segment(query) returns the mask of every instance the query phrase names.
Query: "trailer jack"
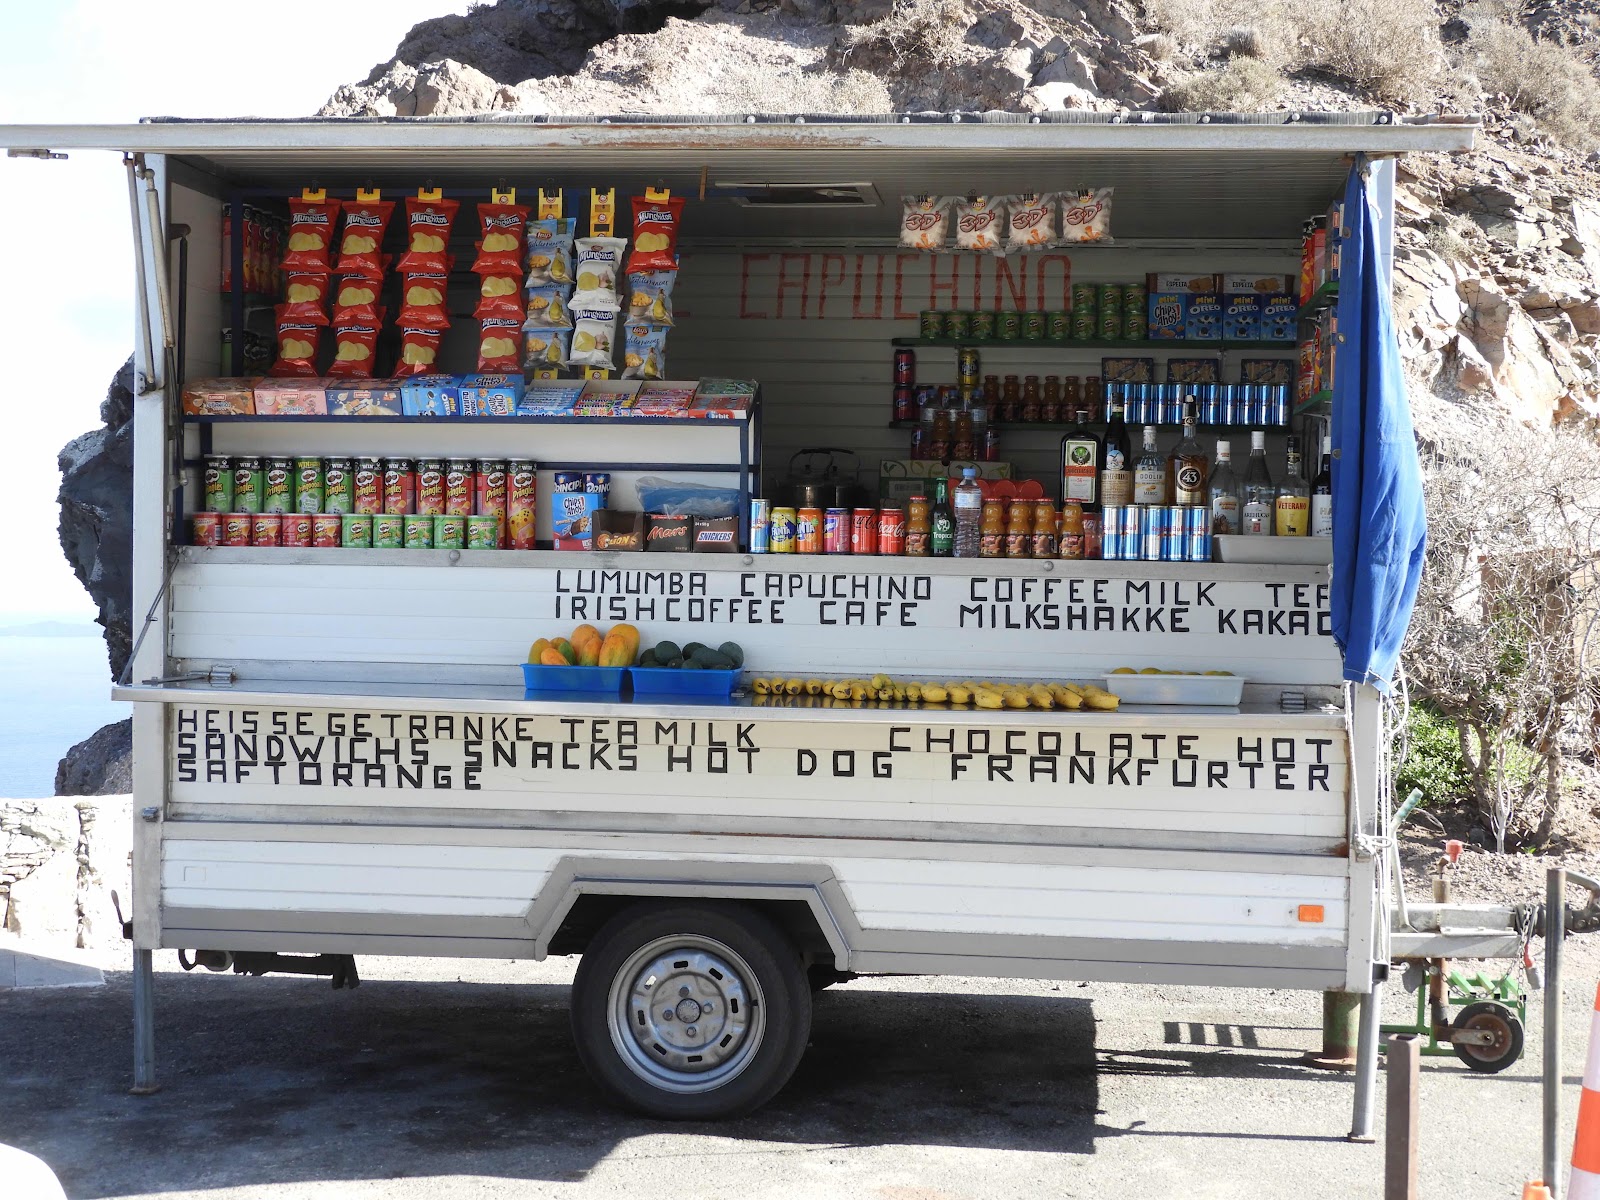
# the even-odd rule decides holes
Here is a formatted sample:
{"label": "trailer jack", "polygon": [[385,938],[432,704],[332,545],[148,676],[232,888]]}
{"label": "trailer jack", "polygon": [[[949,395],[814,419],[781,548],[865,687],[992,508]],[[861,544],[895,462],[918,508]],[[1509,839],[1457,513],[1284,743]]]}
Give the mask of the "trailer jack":
{"label": "trailer jack", "polygon": [[354,957],[350,955],[324,954],[309,956],[287,955],[274,952],[197,950],[192,959],[180,948],[178,961],[186,972],[198,966],[214,972],[232,971],[239,975],[260,976],[273,972],[313,976],[330,976],[334,989],[359,987],[360,981]]}

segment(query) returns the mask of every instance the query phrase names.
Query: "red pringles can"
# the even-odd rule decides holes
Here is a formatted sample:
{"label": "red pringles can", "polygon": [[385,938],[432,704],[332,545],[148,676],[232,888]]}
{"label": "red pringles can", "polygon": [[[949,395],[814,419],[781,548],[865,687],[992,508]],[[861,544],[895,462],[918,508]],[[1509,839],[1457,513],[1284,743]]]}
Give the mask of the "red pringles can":
{"label": "red pringles can", "polygon": [[830,508],[825,511],[823,519],[823,551],[828,554],[848,554],[852,552],[852,523],[851,510],[843,508]]}
{"label": "red pringles can", "polygon": [[885,507],[877,510],[877,534],[876,538],[877,554],[899,556],[905,554],[905,535],[906,515],[904,509],[893,507]]}
{"label": "red pringles can", "polygon": [[311,534],[313,547],[321,548],[338,548],[342,542],[342,519],[340,514],[311,514]]}
{"label": "red pringles can", "polygon": [[851,553],[858,555],[874,555],[878,553],[878,529],[879,511],[874,508],[855,508],[851,515],[851,534],[850,543]]}
{"label": "red pringles can", "polygon": [[251,533],[251,545],[257,547],[278,547],[281,543],[281,516],[275,514],[252,514],[250,519]]}
{"label": "red pringles can", "polygon": [[311,514],[295,513],[283,514],[281,521],[281,545],[288,547],[308,547],[312,545],[312,518]]}
{"label": "red pringles can", "polygon": [[465,516],[473,515],[475,500],[475,473],[473,460],[452,458],[447,461],[444,479],[444,511],[446,515]]}
{"label": "red pringles can", "polygon": [[508,544],[508,483],[507,464],[505,460],[484,459],[478,461],[475,488],[475,511],[478,516],[496,516],[499,525],[498,546],[505,549]]}
{"label": "red pringles can", "polygon": [[535,548],[537,477],[536,463],[532,460],[516,459],[507,463],[507,516],[509,546],[513,549],[530,550]]}
{"label": "red pringles can", "polygon": [[445,513],[446,486],[445,481],[446,471],[444,459],[423,459],[418,462],[416,486],[415,511],[417,515],[439,516]]}
{"label": "red pringles can", "polygon": [[213,512],[203,512],[193,514],[192,525],[193,531],[192,544],[198,546],[217,546],[222,544],[222,530],[223,518],[221,514]]}
{"label": "red pringles can", "polygon": [[221,544],[228,547],[248,547],[251,543],[251,513],[231,513],[223,515],[221,526]]}
{"label": "red pringles can", "polygon": [[823,554],[823,510],[819,508],[801,508],[796,510],[795,539],[795,552],[802,554]]}
{"label": "red pringles can", "polygon": [[385,460],[383,478],[383,512],[393,515],[410,515],[413,511],[416,493],[416,474],[412,459],[394,458]]}
{"label": "red pringles can", "polygon": [[384,462],[378,458],[365,457],[357,459],[354,478],[354,498],[352,512],[373,515],[382,511],[384,502]]}
{"label": "red pringles can", "polygon": [[894,351],[893,368],[893,379],[895,387],[915,387],[915,350],[908,348],[898,348]]}

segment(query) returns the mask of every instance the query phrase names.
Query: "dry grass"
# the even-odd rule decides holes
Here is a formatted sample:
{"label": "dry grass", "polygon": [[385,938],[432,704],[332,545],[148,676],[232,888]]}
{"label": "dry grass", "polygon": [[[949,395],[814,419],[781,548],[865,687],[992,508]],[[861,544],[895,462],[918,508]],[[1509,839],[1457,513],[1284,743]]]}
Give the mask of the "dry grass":
{"label": "dry grass", "polygon": [[841,33],[838,54],[841,61],[858,60],[873,67],[941,69],[953,66],[962,60],[965,35],[971,24],[970,14],[959,0],[896,0],[893,10],[883,19],[867,25],[849,27]]}
{"label": "dry grass", "polygon": [[1271,110],[1283,91],[1284,77],[1277,67],[1259,58],[1239,57],[1218,68],[1185,73],[1166,89],[1163,99],[1169,110],[1182,112],[1248,112]]}
{"label": "dry grass", "polygon": [[1484,90],[1505,94],[1516,109],[1532,118],[1540,129],[1559,142],[1584,151],[1600,148],[1600,83],[1574,48],[1535,39],[1524,28],[1493,16],[1477,15],[1472,21],[1467,54]]}

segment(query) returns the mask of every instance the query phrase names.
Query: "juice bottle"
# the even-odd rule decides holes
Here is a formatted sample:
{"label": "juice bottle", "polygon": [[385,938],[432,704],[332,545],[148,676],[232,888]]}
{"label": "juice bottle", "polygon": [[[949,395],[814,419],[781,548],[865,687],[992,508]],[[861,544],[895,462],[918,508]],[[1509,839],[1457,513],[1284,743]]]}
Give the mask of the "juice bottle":
{"label": "juice bottle", "polygon": [[1062,517],[1058,551],[1060,558],[1078,560],[1084,557],[1083,513],[1081,505],[1076,502],[1068,501],[1062,505]]}
{"label": "juice bottle", "polygon": [[1039,377],[1035,375],[1029,375],[1025,378],[1022,390],[1020,419],[1026,423],[1035,423],[1041,421],[1041,404],[1042,398]]}
{"label": "juice bottle", "polygon": [[1009,508],[1006,538],[1006,558],[1019,559],[1031,557],[1032,545],[1033,506],[1028,500],[1013,500]]}
{"label": "juice bottle", "polygon": [[1044,381],[1040,409],[1040,420],[1045,423],[1060,423],[1062,416],[1062,395],[1060,377],[1053,375],[1046,375]]}
{"label": "juice bottle", "polygon": [[975,438],[974,413],[970,407],[964,407],[955,411],[953,426],[951,458],[961,461],[975,461],[978,456],[978,445]]}
{"label": "juice bottle", "polygon": [[1057,516],[1055,504],[1048,499],[1036,501],[1034,507],[1034,521],[1032,539],[1032,556],[1036,559],[1049,559],[1057,557],[1057,536],[1056,532]]}
{"label": "juice bottle", "polygon": [[948,461],[951,455],[952,433],[952,424],[949,410],[941,407],[935,411],[930,438],[928,442],[927,458],[939,461]]}
{"label": "juice bottle", "polygon": [[985,558],[1003,558],[1005,541],[1005,510],[1004,503],[997,499],[984,500],[981,517],[979,556]]}
{"label": "juice bottle", "polygon": [[918,495],[909,498],[905,528],[905,552],[906,556],[929,557],[931,550],[931,505],[925,496]]}
{"label": "juice bottle", "polygon": [[[1015,422],[1020,419],[1021,399],[1020,387],[1017,375],[1006,375],[1001,394],[999,420],[1007,422]],[[991,409],[991,420],[995,414]]]}

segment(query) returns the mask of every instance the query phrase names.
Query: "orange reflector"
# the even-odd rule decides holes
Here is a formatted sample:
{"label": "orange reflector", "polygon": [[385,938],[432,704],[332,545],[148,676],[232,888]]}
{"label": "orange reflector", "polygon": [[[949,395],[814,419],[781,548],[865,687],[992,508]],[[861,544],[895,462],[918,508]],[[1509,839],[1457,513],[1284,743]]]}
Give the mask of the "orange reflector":
{"label": "orange reflector", "polygon": [[1298,906],[1297,917],[1300,922],[1309,923],[1322,923],[1324,919],[1324,907],[1320,905],[1307,905]]}

